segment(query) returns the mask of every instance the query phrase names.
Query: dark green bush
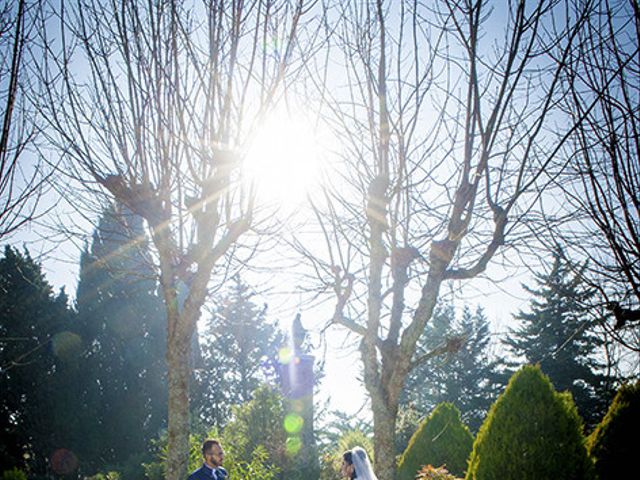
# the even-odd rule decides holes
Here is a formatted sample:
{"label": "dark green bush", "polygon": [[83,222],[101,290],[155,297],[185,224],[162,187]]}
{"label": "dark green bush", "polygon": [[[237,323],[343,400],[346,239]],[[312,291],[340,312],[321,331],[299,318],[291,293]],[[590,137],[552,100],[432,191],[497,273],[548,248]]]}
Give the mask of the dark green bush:
{"label": "dark green bush", "polygon": [[539,480],[543,479],[590,480],[595,478],[593,465],[587,454],[581,421],[570,394],[556,393],[549,379],[540,371],[538,366],[525,366],[512,377],[506,389],[493,405],[479,432],[474,445],[466,476],[466,480]]}
{"label": "dark green bush", "polygon": [[427,464],[437,466],[445,465],[448,471],[457,476],[463,475],[467,464],[467,460],[472,448],[473,438],[468,428],[461,422],[459,410],[453,405],[449,403],[442,403],[437,406],[429,417],[422,422],[410,440],[407,448],[399,460],[398,471],[398,480],[414,480],[421,467]]}
{"label": "dark green bush", "polygon": [[626,385],[620,388],[604,418],[589,437],[587,442],[590,453],[595,463],[596,470],[601,480],[632,478],[637,475],[637,455],[639,450],[637,445],[638,431],[640,424],[640,382],[633,385]]}

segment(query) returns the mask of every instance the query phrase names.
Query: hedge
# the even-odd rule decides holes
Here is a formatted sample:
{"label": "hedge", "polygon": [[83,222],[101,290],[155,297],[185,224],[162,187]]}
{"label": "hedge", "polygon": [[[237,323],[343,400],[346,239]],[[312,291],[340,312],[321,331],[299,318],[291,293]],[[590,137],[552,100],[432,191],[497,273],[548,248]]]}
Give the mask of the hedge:
{"label": "hedge", "polygon": [[595,478],[593,464],[588,456],[582,431],[582,423],[570,393],[556,393],[548,378],[543,374],[538,366],[525,366],[513,375],[507,387],[491,408],[479,432],[474,444],[466,476],[466,480],[538,480],[542,479],[591,480]]}
{"label": "hedge", "polygon": [[640,383],[622,386],[616,395],[606,415],[590,436],[587,443],[590,453],[595,462],[596,470],[601,480],[632,478],[638,475],[637,460],[636,456],[640,451],[638,444],[638,427],[640,427]]}
{"label": "hedge", "polygon": [[425,465],[431,465],[436,467],[445,466],[453,475],[462,476],[466,470],[467,462],[473,443],[473,438],[468,428],[461,422],[459,410],[452,403],[441,403],[434,410],[430,416],[421,423],[409,442],[407,448],[399,460],[397,480],[414,480],[418,471]]}

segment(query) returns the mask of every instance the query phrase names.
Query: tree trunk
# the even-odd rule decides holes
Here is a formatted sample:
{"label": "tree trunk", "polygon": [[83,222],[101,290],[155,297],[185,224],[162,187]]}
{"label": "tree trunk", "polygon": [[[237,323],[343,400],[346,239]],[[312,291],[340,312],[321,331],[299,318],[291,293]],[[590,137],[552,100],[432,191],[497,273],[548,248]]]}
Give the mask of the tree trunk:
{"label": "tree trunk", "polygon": [[372,406],[374,421],[374,461],[376,476],[381,480],[394,480],[396,471],[395,431],[397,412],[397,405],[386,405],[385,402],[372,397]]}
{"label": "tree trunk", "polygon": [[190,343],[188,339],[170,335],[167,347],[168,389],[168,455],[166,469],[166,480],[182,480],[186,479],[189,457],[189,380],[190,376],[189,367]]}

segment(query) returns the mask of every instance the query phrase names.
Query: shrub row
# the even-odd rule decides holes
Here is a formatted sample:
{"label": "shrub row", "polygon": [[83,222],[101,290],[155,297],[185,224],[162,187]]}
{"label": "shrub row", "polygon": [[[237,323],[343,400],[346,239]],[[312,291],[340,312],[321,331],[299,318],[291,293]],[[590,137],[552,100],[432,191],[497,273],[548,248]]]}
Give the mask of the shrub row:
{"label": "shrub row", "polygon": [[635,454],[638,450],[634,432],[640,424],[640,384],[624,386],[620,389],[604,419],[586,440],[583,435],[583,426],[570,393],[556,393],[550,381],[537,366],[525,366],[512,377],[507,387],[491,408],[474,442],[469,431],[461,422],[459,412],[452,404],[441,404],[422,422],[410,441],[398,464],[398,480],[465,477],[465,480],[521,480],[551,478],[595,480],[609,480],[635,477]]}

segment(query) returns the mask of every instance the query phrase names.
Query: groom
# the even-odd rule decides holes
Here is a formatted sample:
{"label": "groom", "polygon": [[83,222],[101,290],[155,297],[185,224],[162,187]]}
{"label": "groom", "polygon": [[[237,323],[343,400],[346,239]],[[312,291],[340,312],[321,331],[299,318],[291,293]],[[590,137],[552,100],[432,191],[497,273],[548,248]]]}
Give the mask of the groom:
{"label": "groom", "polygon": [[208,439],[203,442],[202,448],[202,452],[204,459],[203,465],[189,476],[187,480],[225,480],[227,476],[227,472],[222,466],[224,458],[224,452],[220,443],[218,440]]}

